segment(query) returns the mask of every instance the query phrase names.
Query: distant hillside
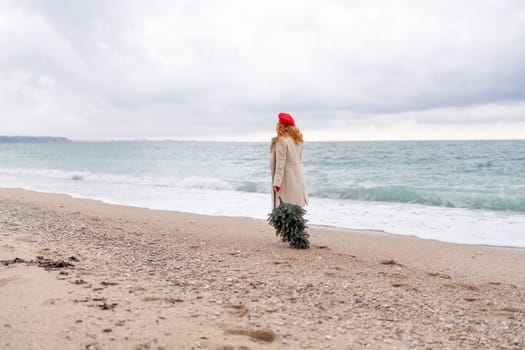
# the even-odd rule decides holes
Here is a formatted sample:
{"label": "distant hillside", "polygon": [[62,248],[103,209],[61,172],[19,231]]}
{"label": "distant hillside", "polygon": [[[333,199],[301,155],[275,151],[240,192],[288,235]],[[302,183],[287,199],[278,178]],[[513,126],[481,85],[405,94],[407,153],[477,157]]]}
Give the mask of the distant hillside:
{"label": "distant hillside", "polygon": [[72,142],[72,141],[66,138],[62,137],[46,137],[24,136],[0,136],[0,143],[40,143],[63,142]]}

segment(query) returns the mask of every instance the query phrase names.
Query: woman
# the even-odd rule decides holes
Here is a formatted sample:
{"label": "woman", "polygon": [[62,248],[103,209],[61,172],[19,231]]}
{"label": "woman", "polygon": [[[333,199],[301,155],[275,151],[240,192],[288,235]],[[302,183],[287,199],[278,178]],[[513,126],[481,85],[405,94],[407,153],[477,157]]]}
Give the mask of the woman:
{"label": "woman", "polygon": [[291,115],[286,113],[279,113],[277,127],[276,125],[277,136],[273,138],[270,150],[270,160],[272,179],[273,192],[272,199],[274,209],[279,205],[278,196],[285,202],[297,205],[303,207],[308,204],[308,196],[304,177],[301,165],[303,136],[300,130],[295,126],[295,122]]}

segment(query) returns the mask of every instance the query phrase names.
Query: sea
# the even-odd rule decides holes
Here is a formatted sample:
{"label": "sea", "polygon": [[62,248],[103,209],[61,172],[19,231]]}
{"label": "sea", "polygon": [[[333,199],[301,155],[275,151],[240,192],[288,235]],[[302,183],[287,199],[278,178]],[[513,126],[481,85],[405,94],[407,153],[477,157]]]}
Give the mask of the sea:
{"label": "sea", "polygon": [[[310,226],[315,225],[358,230],[370,230],[456,243],[514,247],[525,247],[525,140],[506,141],[411,141],[381,142],[305,142],[303,149],[303,166],[310,197],[306,217]],[[268,142],[119,141],[74,141],[38,143],[0,143],[0,187],[29,189],[34,191],[69,194],[74,197],[95,199],[109,203],[140,207],[220,216],[247,217],[266,220],[271,208],[271,186]]]}

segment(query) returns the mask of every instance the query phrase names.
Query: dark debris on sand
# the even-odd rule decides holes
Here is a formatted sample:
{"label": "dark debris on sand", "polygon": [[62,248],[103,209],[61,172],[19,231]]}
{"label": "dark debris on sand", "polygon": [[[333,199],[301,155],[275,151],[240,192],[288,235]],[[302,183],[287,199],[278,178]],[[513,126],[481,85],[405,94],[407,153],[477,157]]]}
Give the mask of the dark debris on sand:
{"label": "dark debris on sand", "polygon": [[[1,260],[0,263],[5,266],[9,266],[14,264],[18,264],[35,265],[43,268],[48,271],[53,270],[57,270],[65,268],[74,267],[75,265],[67,261],[63,260],[56,260],[45,258],[42,256],[37,256],[36,259],[29,260],[25,260],[17,257],[13,259],[7,260]],[[75,261],[79,261],[75,257]]]}

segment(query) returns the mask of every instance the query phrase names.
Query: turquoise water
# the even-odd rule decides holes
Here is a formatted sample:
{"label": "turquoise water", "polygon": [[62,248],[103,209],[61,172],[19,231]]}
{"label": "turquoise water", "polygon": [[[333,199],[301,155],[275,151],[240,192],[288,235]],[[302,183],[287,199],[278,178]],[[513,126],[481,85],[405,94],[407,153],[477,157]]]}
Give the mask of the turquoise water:
{"label": "turquoise water", "polygon": [[305,165],[309,176],[312,195],[322,197],[421,204],[441,207],[502,210],[525,212],[525,141],[455,141],[453,142],[368,142],[316,144],[310,145]]}
{"label": "turquoise water", "polygon": [[[525,141],[434,141],[430,142],[307,142],[304,147],[303,165],[311,198],[311,223],[353,228],[370,228],[445,240],[477,243],[502,244],[500,237],[454,239],[456,232],[442,232],[432,224],[436,217],[451,219],[449,226],[458,225],[464,231],[475,227],[466,222],[484,222],[488,228],[509,225],[509,236],[503,244],[509,244],[522,239],[525,206]],[[176,142],[131,141],[127,142],[90,142],[19,144],[0,143],[0,186],[28,188],[43,191],[68,193],[76,196],[101,199],[110,202],[155,208],[203,213],[264,218],[268,212],[270,185],[268,143]],[[483,237],[497,234],[487,232]]]}

